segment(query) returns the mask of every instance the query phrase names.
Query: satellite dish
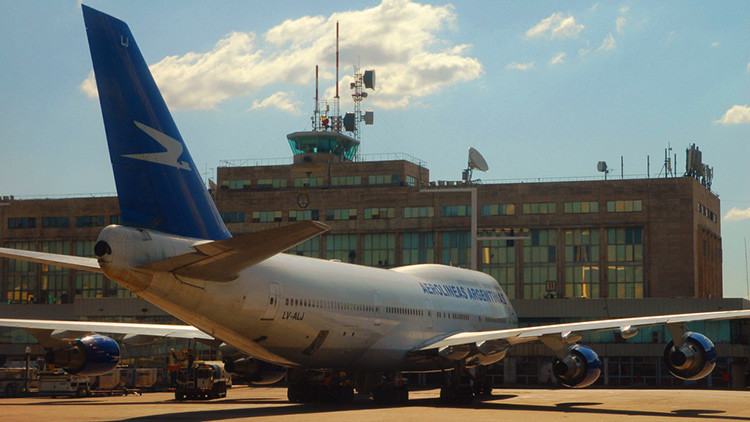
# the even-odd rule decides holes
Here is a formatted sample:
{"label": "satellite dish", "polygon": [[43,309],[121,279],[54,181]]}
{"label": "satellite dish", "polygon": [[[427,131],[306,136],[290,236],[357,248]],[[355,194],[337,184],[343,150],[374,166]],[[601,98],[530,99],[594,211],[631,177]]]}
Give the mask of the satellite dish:
{"label": "satellite dish", "polygon": [[597,165],[597,170],[600,172],[607,172],[608,169],[607,164],[605,161],[599,161]]}
{"label": "satellite dish", "polygon": [[477,150],[472,147],[469,148],[468,165],[470,169],[476,169],[485,172],[489,170],[488,164],[482,155]]}

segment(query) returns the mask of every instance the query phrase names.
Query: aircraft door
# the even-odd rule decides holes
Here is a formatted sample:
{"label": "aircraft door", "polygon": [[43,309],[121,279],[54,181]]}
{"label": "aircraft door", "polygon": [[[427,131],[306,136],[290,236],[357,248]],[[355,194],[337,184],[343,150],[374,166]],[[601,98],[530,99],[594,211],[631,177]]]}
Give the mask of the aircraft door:
{"label": "aircraft door", "polygon": [[373,303],[375,308],[375,312],[374,325],[376,326],[380,326],[382,321],[382,316],[384,311],[382,305],[379,295],[374,291],[372,295],[373,297]]}
{"label": "aircraft door", "polygon": [[[425,331],[431,332],[434,328],[434,324],[435,312],[431,301],[429,298],[425,298],[425,315],[423,316],[424,324]],[[433,337],[430,335],[428,335],[428,338]]]}
{"label": "aircraft door", "polygon": [[267,306],[265,311],[261,317],[261,320],[273,320],[277,313],[280,306],[280,285],[277,283],[269,283],[269,297],[267,302]]}

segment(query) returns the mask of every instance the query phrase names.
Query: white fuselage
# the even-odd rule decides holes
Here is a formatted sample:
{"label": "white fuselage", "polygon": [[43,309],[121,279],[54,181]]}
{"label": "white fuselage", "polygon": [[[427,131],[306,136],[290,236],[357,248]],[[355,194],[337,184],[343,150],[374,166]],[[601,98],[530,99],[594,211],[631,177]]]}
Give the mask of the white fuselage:
{"label": "white fuselage", "polygon": [[[507,297],[494,279],[484,273],[440,265],[423,264],[396,268],[388,270],[285,254],[279,254],[245,270],[234,281],[222,282],[187,279],[164,272],[145,274],[134,267],[189,251],[189,245],[197,241],[156,233],[116,226],[109,226],[99,236],[112,246],[112,259],[99,261],[106,274],[134,291],[140,296],[190,324],[257,358],[281,365],[320,368],[375,370],[439,370],[439,360],[409,359],[409,353],[428,340],[457,332],[493,330],[516,326],[516,316]],[[133,256],[118,256],[118,249]],[[129,276],[133,272],[142,273],[134,278]]]}

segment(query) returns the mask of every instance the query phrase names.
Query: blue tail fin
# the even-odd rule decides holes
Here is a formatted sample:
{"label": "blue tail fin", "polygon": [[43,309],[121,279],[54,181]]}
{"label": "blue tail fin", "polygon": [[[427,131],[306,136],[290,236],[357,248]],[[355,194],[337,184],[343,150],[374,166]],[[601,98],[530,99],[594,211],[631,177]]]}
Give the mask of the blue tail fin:
{"label": "blue tail fin", "polygon": [[82,7],[119,200],[123,225],[148,228],[182,236],[217,240],[231,237],[202,181],[195,165],[127,25],[123,22],[86,6]]}

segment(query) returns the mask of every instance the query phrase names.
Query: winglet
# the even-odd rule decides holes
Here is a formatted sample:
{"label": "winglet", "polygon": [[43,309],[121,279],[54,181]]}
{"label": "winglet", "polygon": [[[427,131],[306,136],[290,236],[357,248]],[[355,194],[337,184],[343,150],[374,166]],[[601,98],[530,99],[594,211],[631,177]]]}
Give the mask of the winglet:
{"label": "winglet", "polygon": [[232,238],[218,241],[196,243],[193,247],[197,252],[181,255],[145,265],[138,268],[154,271],[163,271],[186,277],[210,281],[231,281],[235,279],[240,271],[286,250],[308,239],[316,236],[330,229],[328,225],[315,221],[307,221],[286,226],[237,236]]}

